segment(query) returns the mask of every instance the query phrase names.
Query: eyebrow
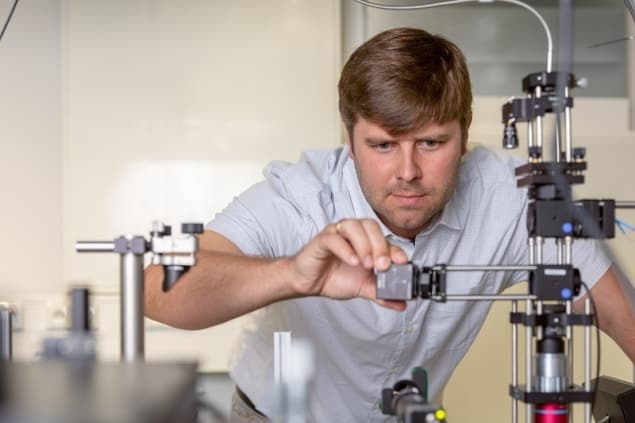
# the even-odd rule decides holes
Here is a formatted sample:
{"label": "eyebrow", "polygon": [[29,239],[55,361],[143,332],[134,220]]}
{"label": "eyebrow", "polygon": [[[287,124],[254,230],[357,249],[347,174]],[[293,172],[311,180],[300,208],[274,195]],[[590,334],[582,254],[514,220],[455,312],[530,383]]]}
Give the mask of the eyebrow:
{"label": "eyebrow", "polygon": [[368,137],[363,140],[367,143],[374,144],[379,144],[386,143],[395,142],[397,141],[393,138],[382,138],[372,137]]}
{"label": "eyebrow", "polygon": [[428,140],[443,141],[448,141],[451,137],[451,135],[447,133],[438,133],[436,134],[432,134],[420,137],[415,138],[416,141],[424,141]]}
{"label": "eyebrow", "polygon": [[[450,134],[443,132],[440,133],[432,134],[414,138],[417,142],[430,140],[441,141],[439,142],[447,141],[451,138]],[[375,137],[371,136],[364,139],[365,142],[371,144],[378,144],[396,142],[398,141],[394,138],[385,138]]]}

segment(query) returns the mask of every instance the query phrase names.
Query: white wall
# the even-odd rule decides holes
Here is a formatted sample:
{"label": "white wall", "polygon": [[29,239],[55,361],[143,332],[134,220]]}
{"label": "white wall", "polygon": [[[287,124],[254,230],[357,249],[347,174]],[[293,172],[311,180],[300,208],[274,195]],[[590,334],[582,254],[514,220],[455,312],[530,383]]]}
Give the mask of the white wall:
{"label": "white wall", "polygon": [[[3,225],[3,241],[0,245],[0,257],[7,259],[0,268],[0,292],[31,292],[47,289],[46,280],[61,280],[62,264],[58,254],[61,248],[62,220],[61,78],[60,31],[59,21],[61,10],[59,1],[36,2],[27,0],[19,4],[0,44],[0,168],[3,174],[0,178],[1,214]],[[0,0],[2,25],[12,5],[12,0]]]}
{"label": "white wall", "polygon": [[[2,190],[6,226],[2,254],[12,265],[0,269],[0,298],[18,305],[18,326],[25,326],[15,337],[15,357],[33,359],[41,338],[65,326],[66,292],[70,286],[87,282],[93,289],[101,359],[115,359],[118,355],[118,258],[111,254],[76,254],[72,248],[76,240],[110,240],[122,234],[147,234],[152,219],[160,219],[177,229],[183,221],[207,221],[245,187],[261,179],[261,168],[273,159],[295,160],[304,149],[335,146],[341,141],[335,89],[339,67],[339,1],[292,0],[182,1],[23,0],[19,3],[9,30],[0,45],[3,123]],[[149,322],[146,348],[148,358],[200,358],[204,370],[223,370],[240,320],[210,330],[190,333],[177,331]],[[2,0],[1,6],[8,11],[12,2]]]}

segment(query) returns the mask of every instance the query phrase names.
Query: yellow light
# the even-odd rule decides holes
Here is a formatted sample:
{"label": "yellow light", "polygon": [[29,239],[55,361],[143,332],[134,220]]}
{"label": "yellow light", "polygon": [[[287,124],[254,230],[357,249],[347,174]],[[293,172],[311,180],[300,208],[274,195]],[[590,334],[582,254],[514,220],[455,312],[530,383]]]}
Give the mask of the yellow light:
{"label": "yellow light", "polygon": [[444,420],[446,416],[446,413],[444,409],[440,408],[435,411],[435,416],[437,419],[438,420]]}

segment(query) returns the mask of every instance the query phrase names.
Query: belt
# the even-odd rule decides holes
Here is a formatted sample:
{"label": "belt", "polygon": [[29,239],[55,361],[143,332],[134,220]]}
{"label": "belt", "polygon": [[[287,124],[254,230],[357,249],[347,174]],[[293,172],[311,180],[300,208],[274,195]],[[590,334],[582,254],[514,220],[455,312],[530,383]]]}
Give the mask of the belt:
{"label": "belt", "polygon": [[266,416],[256,408],[254,404],[244,392],[237,386],[236,387],[236,393],[239,398],[250,408],[256,413],[266,418]]}

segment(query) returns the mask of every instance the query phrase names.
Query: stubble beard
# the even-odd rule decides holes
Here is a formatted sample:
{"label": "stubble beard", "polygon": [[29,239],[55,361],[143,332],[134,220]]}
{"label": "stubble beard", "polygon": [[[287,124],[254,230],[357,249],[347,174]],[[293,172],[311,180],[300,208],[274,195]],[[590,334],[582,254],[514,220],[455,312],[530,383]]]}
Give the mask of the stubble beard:
{"label": "stubble beard", "polygon": [[[397,235],[412,237],[426,229],[441,213],[443,209],[452,196],[457,183],[459,166],[457,166],[449,182],[439,187],[427,187],[419,183],[401,183],[385,188],[378,192],[363,182],[363,178],[360,178],[361,189],[367,201],[383,223]],[[396,193],[400,194],[425,195],[424,205],[415,207],[389,205],[390,198]]]}

